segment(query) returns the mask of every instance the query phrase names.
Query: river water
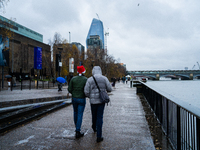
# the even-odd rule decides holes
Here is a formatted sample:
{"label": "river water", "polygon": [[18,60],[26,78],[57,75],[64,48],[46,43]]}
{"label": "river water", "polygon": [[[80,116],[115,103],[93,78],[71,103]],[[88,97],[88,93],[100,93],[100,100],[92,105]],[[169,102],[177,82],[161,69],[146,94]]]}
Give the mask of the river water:
{"label": "river water", "polygon": [[192,108],[200,109],[200,80],[178,80],[160,81],[152,81],[148,80],[146,83],[146,85],[163,95],[171,100],[172,99],[179,104],[182,105],[182,104],[187,107],[188,105],[191,109]]}

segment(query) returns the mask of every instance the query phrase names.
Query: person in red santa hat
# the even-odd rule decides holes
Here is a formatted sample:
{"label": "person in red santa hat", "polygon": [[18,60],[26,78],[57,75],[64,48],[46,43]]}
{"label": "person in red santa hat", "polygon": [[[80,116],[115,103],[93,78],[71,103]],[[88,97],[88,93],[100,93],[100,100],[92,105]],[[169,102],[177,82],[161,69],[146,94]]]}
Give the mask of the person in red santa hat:
{"label": "person in red santa hat", "polygon": [[84,89],[87,79],[84,75],[83,77],[83,73],[87,72],[86,71],[83,65],[81,66],[77,66],[77,70],[78,76],[74,76],[71,80],[68,87],[68,92],[72,94],[72,101],[74,113],[74,122],[76,129],[76,133],[75,137],[78,138],[79,138],[85,135],[83,134],[85,133],[81,133],[81,129],[83,113],[85,108],[86,101],[86,97],[84,93]]}

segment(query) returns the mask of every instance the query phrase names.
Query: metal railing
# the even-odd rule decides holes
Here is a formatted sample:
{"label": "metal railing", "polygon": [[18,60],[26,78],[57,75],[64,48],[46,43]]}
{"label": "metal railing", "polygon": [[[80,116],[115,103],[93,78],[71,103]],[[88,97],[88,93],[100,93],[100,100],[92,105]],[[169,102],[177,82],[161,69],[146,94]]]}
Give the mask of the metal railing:
{"label": "metal railing", "polygon": [[182,106],[181,105],[166,97],[154,90],[149,87],[144,83],[141,82],[141,85],[137,87],[139,92],[136,93],[142,93],[148,102],[157,117],[157,118],[161,125],[164,132],[168,138],[174,149],[181,150],[200,150],[200,114],[198,115],[195,111],[193,112],[190,106],[190,110],[186,109],[186,107]]}
{"label": "metal railing", "polygon": [[6,80],[5,82],[4,80],[4,88],[2,88],[2,82],[0,79],[0,93],[3,90],[17,90],[30,89],[28,90],[35,89],[45,89],[54,88],[52,87],[57,86],[57,83],[54,81],[45,81],[39,80],[37,83],[37,80],[26,80],[16,81],[14,84],[12,80],[9,87]]}

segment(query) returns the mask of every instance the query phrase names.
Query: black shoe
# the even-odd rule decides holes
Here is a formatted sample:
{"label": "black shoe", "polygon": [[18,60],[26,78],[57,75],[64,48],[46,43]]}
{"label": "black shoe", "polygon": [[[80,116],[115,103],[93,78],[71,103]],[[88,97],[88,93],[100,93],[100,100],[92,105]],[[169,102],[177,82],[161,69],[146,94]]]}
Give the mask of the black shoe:
{"label": "black shoe", "polygon": [[96,127],[94,127],[92,126],[93,131],[96,132],[97,132],[97,131]]}
{"label": "black shoe", "polygon": [[95,129],[92,130],[95,132],[97,132],[97,130]]}
{"label": "black shoe", "polygon": [[81,131],[76,131],[76,138],[79,138],[84,136],[84,133],[79,132]]}
{"label": "black shoe", "polygon": [[96,142],[97,140],[97,144],[98,143],[102,141],[103,141],[103,137],[99,138],[97,138]]}
{"label": "black shoe", "polygon": [[92,128],[94,132],[97,132],[96,128]]}

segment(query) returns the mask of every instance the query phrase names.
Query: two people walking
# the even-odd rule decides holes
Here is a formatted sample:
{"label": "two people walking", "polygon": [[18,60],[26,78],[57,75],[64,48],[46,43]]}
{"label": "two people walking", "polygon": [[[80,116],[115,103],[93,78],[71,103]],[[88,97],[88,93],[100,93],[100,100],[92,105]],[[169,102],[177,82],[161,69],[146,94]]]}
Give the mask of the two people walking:
{"label": "two people walking", "polygon": [[[80,138],[80,137],[84,136],[84,133],[81,133],[81,127],[83,114],[86,102],[86,98],[87,96],[90,100],[91,111],[92,117],[92,128],[94,132],[97,132],[97,140],[95,141],[99,142],[103,141],[102,133],[103,119],[103,115],[104,111],[105,103],[101,103],[101,101],[99,97],[99,91],[93,78],[94,77],[87,78],[83,76],[84,71],[85,73],[85,68],[82,66],[78,66],[77,68],[79,75],[80,76],[77,76],[73,77],[69,84],[68,90],[72,95],[72,101],[74,112],[74,121],[76,128],[76,138]],[[103,91],[111,92],[112,91],[112,87],[107,77],[103,76],[102,73],[101,68],[98,66],[94,66],[92,72],[92,74],[95,78],[98,84],[100,89]]]}

